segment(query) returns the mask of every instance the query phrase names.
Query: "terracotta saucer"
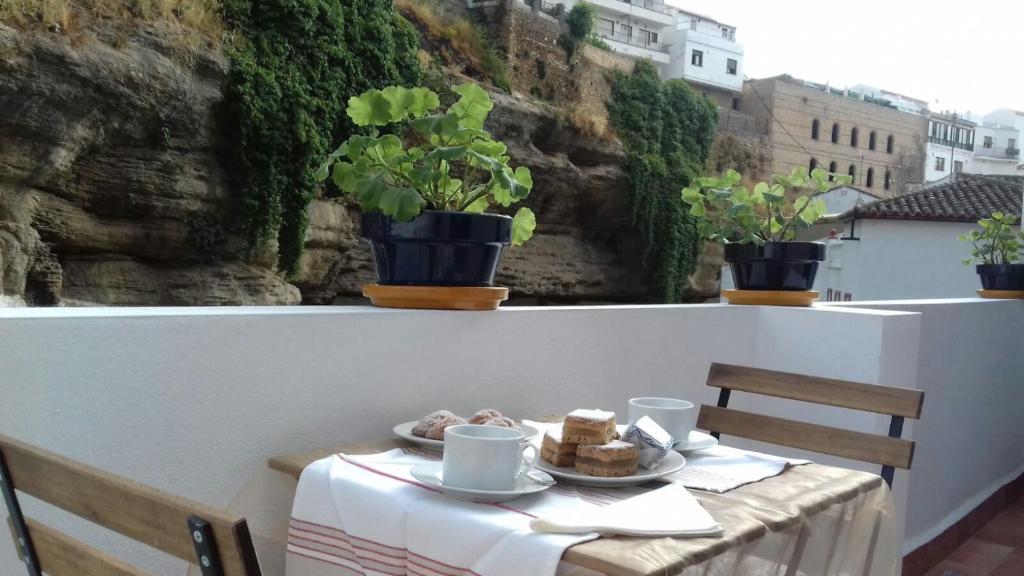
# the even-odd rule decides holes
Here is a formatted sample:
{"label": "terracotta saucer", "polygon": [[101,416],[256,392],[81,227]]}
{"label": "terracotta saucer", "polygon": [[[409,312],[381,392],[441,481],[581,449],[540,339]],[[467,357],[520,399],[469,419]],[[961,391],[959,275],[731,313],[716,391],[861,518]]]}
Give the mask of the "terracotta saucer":
{"label": "terracotta saucer", "polygon": [[508,298],[509,288],[501,287],[456,287],[434,286],[407,286],[368,284],[363,286],[363,295],[369,298],[375,306],[391,308],[453,310],[496,310],[502,302]]}
{"label": "terracotta saucer", "polygon": [[722,290],[721,295],[731,304],[746,305],[800,306],[805,307],[810,306],[819,299],[820,292],[811,290],[805,291],[773,291],[751,290]]}

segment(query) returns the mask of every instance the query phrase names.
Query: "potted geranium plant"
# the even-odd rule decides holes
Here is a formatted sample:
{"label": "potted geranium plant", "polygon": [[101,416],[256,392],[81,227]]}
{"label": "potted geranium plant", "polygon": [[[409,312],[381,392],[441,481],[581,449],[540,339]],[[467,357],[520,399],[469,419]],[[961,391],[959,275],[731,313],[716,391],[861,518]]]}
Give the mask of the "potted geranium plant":
{"label": "potted geranium plant", "polygon": [[[353,135],[332,152],[316,174],[321,182],[331,176],[335,185],[344,193],[354,196],[362,207],[361,234],[371,246],[380,285],[403,286],[491,287],[504,246],[521,244],[531,237],[536,223],[534,213],[523,206],[513,217],[483,213],[493,204],[506,208],[527,198],[533,186],[530,169],[510,166],[505,144],[496,140],[482,127],[494,104],[487,93],[476,84],[468,83],[453,88],[458,98],[448,109],[441,112],[439,95],[426,88],[389,87],[382,90],[371,90],[350,99],[346,113],[357,126],[364,127],[367,133]],[[380,128],[394,125],[386,134]]]}
{"label": "potted geranium plant", "polygon": [[1019,230],[1017,217],[999,212],[993,212],[990,218],[978,220],[979,228],[958,236],[961,240],[971,244],[971,257],[963,261],[966,266],[976,262],[976,271],[980,278],[984,291],[1015,292],[1023,293],[1009,296],[1024,297],[1024,263],[1018,263],[1024,253],[1024,231]]}
{"label": "potted geranium plant", "polygon": [[[794,241],[797,231],[811,226],[825,213],[825,205],[816,195],[850,182],[850,177],[831,174],[819,168],[808,173],[806,169],[796,168],[788,175],[773,175],[770,181],[757,183],[752,189],[743,184],[741,175],[732,169],[720,177],[700,177],[682,191],[682,200],[691,206],[690,214],[695,217],[699,233],[704,239],[725,244],[725,259],[729,264],[737,290],[770,291],[808,291],[812,289],[819,263],[825,259],[825,243]],[[787,190],[797,196],[791,201],[787,199]]]}

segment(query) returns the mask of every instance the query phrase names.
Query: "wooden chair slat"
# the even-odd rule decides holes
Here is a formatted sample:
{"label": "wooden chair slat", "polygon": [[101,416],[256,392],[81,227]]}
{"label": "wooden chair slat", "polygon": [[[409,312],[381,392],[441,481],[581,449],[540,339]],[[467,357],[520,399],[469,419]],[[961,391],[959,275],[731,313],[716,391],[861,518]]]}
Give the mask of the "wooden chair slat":
{"label": "wooden chair slat", "polygon": [[244,520],[223,512],[83,464],[5,436],[0,435],[0,444],[16,489],[104,527],[188,562],[196,563],[196,557],[187,523],[188,517],[197,516],[210,523],[225,576],[249,576],[260,573],[255,559],[244,553],[242,538],[248,539],[248,531]]}
{"label": "wooden chair slat", "polygon": [[144,571],[124,562],[117,558],[71,538],[58,531],[31,519],[26,520],[40,567],[44,573],[50,576],[153,576],[148,572]]}
{"label": "wooden chair slat", "polygon": [[865,411],[882,414],[916,419],[920,417],[924,394],[921,390],[867,384],[717,363],[712,363],[706,385],[722,388]]}
{"label": "wooden chair slat", "polygon": [[698,427],[706,430],[789,447],[803,449],[826,454],[905,469],[910,469],[915,445],[912,441],[875,435],[761,415],[732,409],[703,405],[698,416]]}

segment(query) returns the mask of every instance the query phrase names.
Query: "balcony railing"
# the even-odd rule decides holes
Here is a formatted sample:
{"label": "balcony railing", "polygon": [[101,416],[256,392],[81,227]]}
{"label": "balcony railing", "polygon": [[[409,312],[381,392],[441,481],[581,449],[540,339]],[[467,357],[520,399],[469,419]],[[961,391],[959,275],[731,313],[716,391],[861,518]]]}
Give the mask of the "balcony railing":
{"label": "balcony railing", "polygon": [[978,156],[1002,159],[1016,159],[1020,156],[1020,151],[1017,147],[997,148],[993,146],[987,147],[983,145],[977,152]]}
{"label": "balcony railing", "polygon": [[664,14],[671,15],[672,13],[670,9],[662,2],[654,0],[617,0],[620,2],[647,9]]}
{"label": "balcony railing", "polygon": [[931,143],[937,144],[948,147],[953,147],[969,151],[974,151],[974,144],[956,142],[946,139],[933,136],[929,136],[927,140]]}
{"label": "balcony railing", "polygon": [[648,35],[634,32],[625,34],[618,30],[614,30],[609,26],[599,24],[596,28],[597,35],[603,38],[659,52],[667,52],[667,46],[662,43],[650,40]]}

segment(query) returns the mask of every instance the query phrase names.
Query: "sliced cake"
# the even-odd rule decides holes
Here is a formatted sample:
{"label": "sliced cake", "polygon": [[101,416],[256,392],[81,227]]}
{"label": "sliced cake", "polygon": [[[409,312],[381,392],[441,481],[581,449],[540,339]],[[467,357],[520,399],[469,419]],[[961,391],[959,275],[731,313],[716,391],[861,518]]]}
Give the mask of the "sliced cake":
{"label": "sliced cake", "polygon": [[548,430],[544,435],[541,446],[541,457],[546,461],[557,467],[573,467],[576,459],[577,444],[564,442],[560,430]]}
{"label": "sliced cake", "polygon": [[562,438],[564,442],[580,444],[597,445],[607,444],[617,436],[615,420],[615,413],[606,411],[578,409],[573,411],[564,419],[562,431]]}
{"label": "sliced cake", "polygon": [[579,445],[577,449],[575,464],[576,471],[582,474],[600,477],[619,477],[632,475],[637,472],[639,459],[639,450],[636,445],[618,440],[614,440],[602,445]]}

